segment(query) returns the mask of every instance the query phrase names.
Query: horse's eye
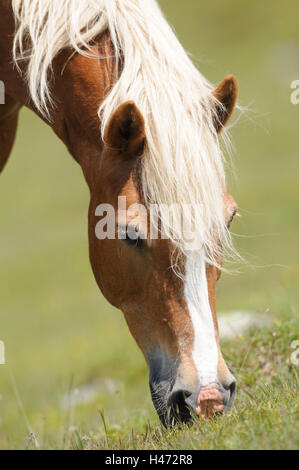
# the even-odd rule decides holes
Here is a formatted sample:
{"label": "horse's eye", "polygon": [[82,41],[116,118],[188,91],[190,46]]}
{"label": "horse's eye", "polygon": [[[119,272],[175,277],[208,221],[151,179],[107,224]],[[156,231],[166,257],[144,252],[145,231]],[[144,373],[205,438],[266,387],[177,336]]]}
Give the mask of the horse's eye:
{"label": "horse's eye", "polygon": [[128,227],[119,227],[119,231],[118,232],[120,236],[121,241],[129,247],[141,249],[144,247],[144,243],[145,241],[142,237],[138,236],[136,237],[137,234],[133,231],[128,229]]}
{"label": "horse's eye", "polygon": [[127,235],[125,239],[121,240],[128,246],[134,248],[142,249],[144,246],[144,240],[138,236],[137,239],[133,239],[131,238]]}

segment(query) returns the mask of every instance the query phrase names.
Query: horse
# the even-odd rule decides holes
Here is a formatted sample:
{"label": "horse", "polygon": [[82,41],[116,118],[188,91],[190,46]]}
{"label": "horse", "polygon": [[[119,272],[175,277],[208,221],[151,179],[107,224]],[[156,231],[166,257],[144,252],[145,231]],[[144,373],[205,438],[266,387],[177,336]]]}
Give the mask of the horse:
{"label": "horse", "polygon": [[[222,145],[219,137],[227,136],[226,124],[236,106],[238,91],[237,79],[232,75],[227,76],[217,87],[213,87],[196,68],[177,38],[155,0],[0,0],[0,78],[5,85],[5,104],[0,105],[0,171],[4,168],[11,153],[16,134],[20,109],[25,105],[49,125],[81,168],[90,192],[88,223],[90,262],[97,283],[106,300],[123,312],[129,328],[144,356],[149,370],[149,385],[153,403],[161,421],[165,426],[193,422],[200,417],[208,419],[231,408],[236,394],[236,379],[229,370],[221,353],[215,303],[216,284],[223,270],[223,258],[234,253],[229,227],[237,211],[237,204],[226,188]],[[112,207],[115,215],[115,232],[121,236],[97,237],[98,216],[104,215],[103,206]],[[126,220],[123,215],[132,206],[142,206],[147,216],[151,206],[156,208],[158,236],[152,237],[146,232],[148,221],[141,220],[135,210]],[[180,227],[180,213],[185,213],[185,207],[191,207],[192,241]],[[129,226],[135,216],[136,238],[129,236]],[[167,217],[167,209],[173,205],[172,217]],[[119,208],[119,197],[124,203],[124,211]],[[164,236],[160,236],[162,225]]]}

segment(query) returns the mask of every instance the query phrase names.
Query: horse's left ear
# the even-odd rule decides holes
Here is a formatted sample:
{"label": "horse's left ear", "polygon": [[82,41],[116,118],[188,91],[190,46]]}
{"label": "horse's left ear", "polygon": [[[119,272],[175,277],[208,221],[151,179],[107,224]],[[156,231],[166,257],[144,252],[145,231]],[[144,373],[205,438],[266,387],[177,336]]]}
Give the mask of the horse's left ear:
{"label": "horse's left ear", "polygon": [[233,75],[229,75],[224,79],[214,91],[213,94],[221,104],[221,105],[216,106],[216,116],[214,121],[217,132],[219,133],[225,125],[230,117],[235,107],[237,101],[238,93],[238,83],[236,79]]}
{"label": "horse's left ear", "polygon": [[137,156],[141,154],[144,148],[145,136],[145,126],[144,119],[140,111],[137,107],[134,101],[127,101],[118,107],[111,117],[106,129],[104,138],[105,142],[108,146],[122,154],[130,156]]}

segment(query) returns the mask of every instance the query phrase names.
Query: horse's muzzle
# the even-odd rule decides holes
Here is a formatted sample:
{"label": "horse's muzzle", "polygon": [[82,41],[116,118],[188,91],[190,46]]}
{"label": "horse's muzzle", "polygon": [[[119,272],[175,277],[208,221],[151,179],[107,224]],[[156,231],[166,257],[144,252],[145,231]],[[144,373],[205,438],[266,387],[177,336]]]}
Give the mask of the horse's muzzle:
{"label": "horse's muzzle", "polygon": [[224,386],[217,383],[213,383],[202,387],[196,392],[191,392],[187,390],[174,388],[171,393],[168,399],[168,417],[173,419],[176,422],[182,422],[186,423],[193,420],[195,415],[205,418],[211,418],[216,415],[222,413],[226,410],[230,409],[234,401],[236,393],[236,380],[233,378],[229,385]]}
{"label": "horse's muzzle", "polygon": [[201,384],[196,388],[192,389],[186,386],[182,375],[178,373],[177,363],[171,360],[165,351],[164,354],[152,354],[149,358],[149,369],[150,373],[149,382],[153,403],[161,421],[166,426],[171,426],[177,423],[191,423],[195,421],[197,417],[209,418],[222,413],[233,405],[234,400],[236,393],[236,379],[230,374],[226,377],[225,382],[215,381],[205,384]]}

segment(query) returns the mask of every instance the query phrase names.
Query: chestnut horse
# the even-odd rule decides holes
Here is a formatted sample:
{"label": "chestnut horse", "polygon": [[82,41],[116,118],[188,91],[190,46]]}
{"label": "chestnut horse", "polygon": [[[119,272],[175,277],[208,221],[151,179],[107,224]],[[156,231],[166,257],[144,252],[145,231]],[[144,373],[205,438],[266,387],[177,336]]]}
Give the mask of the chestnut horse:
{"label": "chestnut horse", "polygon": [[[167,425],[177,421],[188,422],[196,416],[210,417],[232,406],[237,382],[226,366],[220,350],[215,305],[215,285],[220,276],[223,250],[233,250],[228,229],[237,209],[235,201],[226,189],[219,135],[235,107],[237,96],[237,82],[233,76],[227,76],[215,90],[193,65],[154,0],[0,0],[0,78],[5,84],[5,104],[0,105],[0,171],[4,168],[13,147],[20,108],[25,105],[47,122],[81,167],[90,191],[89,224],[90,259],[95,278],[102,292],[109,302],[123,311],[130,330],[144,355],[149,368],[149,382],[154,405],[162,422]],[[167,236],[154,238],[139,236],[132,242],[117,206],[119,196],[125,197],[126,209],[133,204],[143,205],[148,212],[151,203],[159,208],[159,218]],[[123,224],[124,237],[97,237],[96,230],[102,203],[115,209],[117,227]],[[171,220],[166,218],[166,208],[173,204],[180,210],[187,205],[193,208],[192,222],[197,243],[193,246],[179,231],[179,210],[175,209]]]}

